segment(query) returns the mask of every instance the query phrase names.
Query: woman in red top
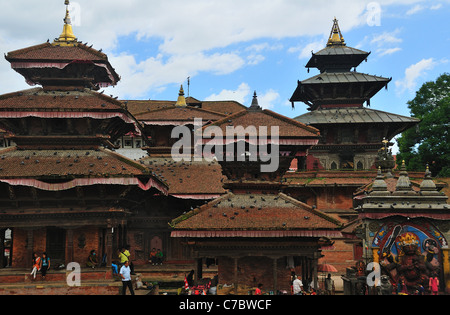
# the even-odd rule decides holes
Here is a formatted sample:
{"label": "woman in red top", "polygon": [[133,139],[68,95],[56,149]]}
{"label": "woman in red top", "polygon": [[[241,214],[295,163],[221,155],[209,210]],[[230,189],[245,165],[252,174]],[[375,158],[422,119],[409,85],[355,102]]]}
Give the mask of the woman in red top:
{"label": "woman in red top", "polygon": [[36,278],[36,275],[37,273],[40,269],[41,258],[35,253],[33,253],[33,268],[31,273],[29,274],[33,276],[33,280],[37,279]]}
{"label": "woman in red top", "polygon": [[435,274],[429,279],[429,285],[432,295],[438,295],[439,287],[439,280]]}

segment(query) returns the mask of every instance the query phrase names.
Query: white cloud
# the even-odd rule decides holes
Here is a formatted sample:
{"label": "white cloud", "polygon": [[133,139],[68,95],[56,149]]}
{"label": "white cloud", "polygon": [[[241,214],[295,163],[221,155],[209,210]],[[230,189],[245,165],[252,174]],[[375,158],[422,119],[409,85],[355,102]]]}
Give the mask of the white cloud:
{"label": "white cloud", "polygon": [[423,59],[417,63],[412,65],[405,70],[405,77],[402,79],[395,82],[396,89],[399,94],[403,93],[406,91],[410,92],[414,92],[417,88],[418,82],[421,78],[425,76],[427,72],[439,64],[432,58],[427,59]]}
{"label": "white cloud", "polygon": [[110,56],[111,63],[115,65],[117,72],[121,74],[122,80],[118,86],[113,89],[110,87],[111,93],[119,94],[121,98],[137,98],[141,97],[147,92],[152,89],[161,89],[163,86],[174,83],[181,83],[185,81],[187,77],[194,77],[200,73],[205,72],[220,75],[228,74],[235,71],[243,66],[245,62],[240,56],[229,53],[207,55],[203,53],[194,53],[196,54],[178,55],[165,58],[163,54],[160,54],[155,57],[151,57],[141,62],[137,62],[134,56],[127,54],[122,54],[118,56]]}
{"label": "white cloud", "polygon": [[425,7],[423,5],[419,4],[417,4],[406,12],[406,15],[413,15],[425,9]]}
{"label": "white cloud", "polygon": [[264,109],[274,109],[276,105],[276,103],[280,98],[280,94],[274,90],[270,89],[264,93],[260,95],[258,95],[258,102],[260,106]]}
{"label": "white cloud", "polygon": [[298,46],[289,48],[288,51],[290,53],[295,53],[300,52],[299,57],[299,59],[307,59],[311,58],[312,54],[312,52],[316,53],[324,48],[324,43],[326,43],[326,39],[320,39],[322,40],[312,42],[306,45]]}
{"label": "white cloud", "polygon": [[[393,31],[387,31],[377,35],[374,35],[369,44],[376,47],[376,51],[380,57],[393,54],[403,49],[397,46],[403,42],[403,40],[397,36],[401,33],[401,29],[397,29]],[[368,38],[364,39],[367,40]]]}
{"label": "white cloud", "polygon": [[239,85],[239,87],[235,90],[223,90],[219,93],[217,94],[213,94],[208,97],[205,98],[205,101],[209,101],[230,100],[234,100],[242,104],[247,104],[249,96],[252,94],[250,87],[247,83],[243,83]]}
{"label": "white cloud", "polygon": [[[229,90],[223,89],[219,94],[213,94],[206,98],[205,97],[205,101],[233,100],[245,105],[250,106],[254,91],[250,87],[247,83],[241,83],[236,90]],[[267,90],[262,93],[257,92],[258,100],[259,105],[264,109],[272,109],[276,106],[276,102],[280,99],[280,94],[272,89]]]}
{"label": "white cloud", "polygon": [[391,48],[381,49],[377,50],[378,54],[381,56],[390,55],[402,50],[401,48],[397,47],[395,48]]}
{"label": "white cloud", "polygon": [[391,44],[397,44],[402,42],[403,40],[397,36],[401,31],[400,29],[397,29],[391,32],[384,32],[381,34],[374,36],[372,40],[371,39],[371,44],[374,44],[378,46],[383,46],[388,43]]}
{"label": "white cloud", "polygon": [[438,3],[440,4],[432,5],[430,8],[430,10],[438,10],[442,7],[442,3]]}
{"label": "white cloud", "polygon": [[[74,0],[79,9],[73,18],[81,23],[73,28],[80,41],[92,43],[96,49],[102,48],[109,56],[112,64],[123,79],[114,92],[121,91],[120,97],[145,95],[149,90],[161,90],[165,84],[177,83],[186,78],[204,72],[217,75],[229,74],[244,67],[259,64],[266,59],[265,52],[283,47],[278,45],[272,46],[267,41],[304,36],[310,37],[328,36],[334,16],[338,17],[341,28],[344,33],[366,23],[367,4],[373,0],[348,0],[343,6],[341,0],[276,0],[233,0],[221,1],[199,0],[126,0]],[[59,36],[62,30],[62,21],[65,11],[62,1],[40,1],[16,0],[3,2],[0,14],[0,49],[3,53],[41,43]],[[131,55],[132,47],[123,47],[119,42],[122,37],[133,38],[142,45],[143,40],[157,42],[154,55]],[[11,79],[9,64],[3,59],[0,63],[0,84],[1,92],[14,90],[25,81],[17,74],[17,81]],[[311,51],[323,48],[324,41],[309,44],[299,49],[301,59],[310,56]],[[421,0],[379,0],[380,6],[417,4]],[[239,44],[253,43],[262,38],[266,43],[250,45],[248,49],[235,47]]]}

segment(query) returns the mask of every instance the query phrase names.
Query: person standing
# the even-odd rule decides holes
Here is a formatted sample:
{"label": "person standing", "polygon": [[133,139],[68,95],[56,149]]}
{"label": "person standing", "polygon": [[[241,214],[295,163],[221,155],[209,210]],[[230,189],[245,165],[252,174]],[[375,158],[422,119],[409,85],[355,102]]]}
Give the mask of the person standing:
{"label": "person standing", "polygon": [[131,275],[135,275],[134,269],[134,265],[131,259],[130,246],[131,245],[126,245],[124,249],[123,248],[123,253],[126,257],[129,263],[129,264],[131,271]]}
{"label": "person standing", "polygon": [[325,285],[326,295],[332,295],[334,291],[334,281],[331,277],[331,274],[328,274],[328,276],[325,280]]}
{"label": "person standing", "polygon": [[301,280],[298,276],[295,276],[295,279],[293,283],[293,294],[296,295],[301,295],[303,290],[303,284]]}
{"label": "person standing", "polygon": [[429,280],[429,285],[431,292],[432,295],[438,295],[439,287],[439,280],[436,275],[437,274],[433,274],[433,275]]}
{"label": "person standing", "polygon": [[126,295],[126,292],[127,286],[129,290],[131,295],[135,295],[132,284],[131,274],[131,270],[129,266],[129,261],[127,260],[121,268],[120,270],[120,274],[122,278],[122,282],[123,286],[122,295]]}
{"label": "person standing", "polygon": [[121,250],[116,251],[118,252],[119,266],[122,267],[125,263],[126,262],[128,261],[128,257],[122,252],[125,250],[124,248]]}
{"label": "person standing", "polygon": [[47,272],[50,268],[50,259],[45,251],[42,256],[42,258],[40,262],[40,269],[42,277],[42,280],[45,280]]}

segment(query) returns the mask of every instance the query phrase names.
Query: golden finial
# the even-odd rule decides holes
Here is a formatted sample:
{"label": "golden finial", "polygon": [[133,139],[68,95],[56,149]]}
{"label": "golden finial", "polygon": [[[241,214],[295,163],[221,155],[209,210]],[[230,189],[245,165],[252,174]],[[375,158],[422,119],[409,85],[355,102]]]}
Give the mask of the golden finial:
{"label": "golden finial", "polygon": [[175,106],[184,107],[182,106],[187,106],[187,105],[184,92],[183,86],[182,84],[179,92],[179,95],[177,103],[176,102]]}
{"label": "golden finial", "polygon": [[66,14],[64,20],[64,24],[63,31],[59,37],[59,38],[55,39],[53,45],[66,46],[75,46],[77,43],[77,39],[73,32],[72,26],[71,23],[71,18],[69,12],[69,8],[70,2],[69,0],[65,0],[66,10]]}
{"label": "golden finial", "polygon": [[343,36],[340,30],[339,23],[338,25],[338,21],[335,16],[333,23],[334,22],[330,36],[328,41],[327,46],[332,46],[336,45],[345,46],[346,44]]}

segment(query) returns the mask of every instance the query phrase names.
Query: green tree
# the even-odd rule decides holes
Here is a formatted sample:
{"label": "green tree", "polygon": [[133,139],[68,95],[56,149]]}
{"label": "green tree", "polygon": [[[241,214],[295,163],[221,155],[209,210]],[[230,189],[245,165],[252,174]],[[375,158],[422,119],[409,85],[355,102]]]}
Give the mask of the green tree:
{"label": "green tree", "polygon": [[429,164],[430,169],[434,176],[443,177],[450,177],[450,141],[449,136],[450,114],[450,73],[444,73],[434,82],[427,82],[420,88],[413,100],[408,102],[408,107],[411,111],[412,116],[421,120],[421,122],[416,128],[412,128],[403,133],[398,140],[399,149],[398,162],[405,160],[409,170],[416,171],[423,171],[426,164]]}

